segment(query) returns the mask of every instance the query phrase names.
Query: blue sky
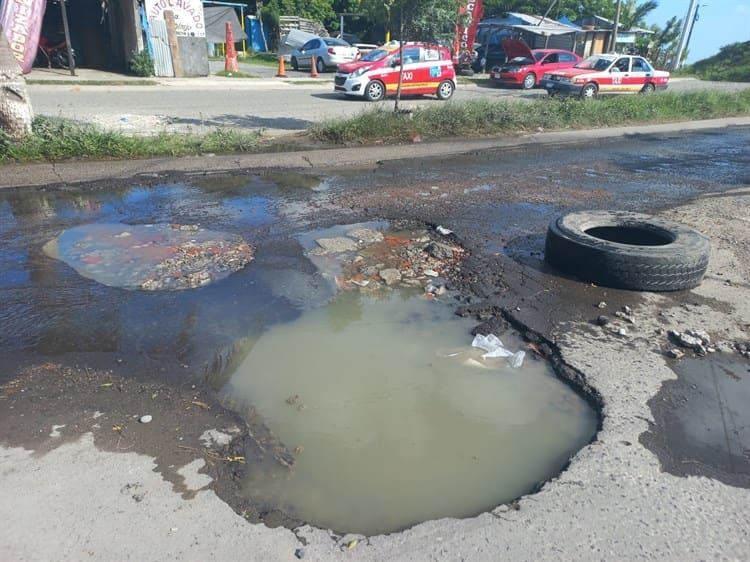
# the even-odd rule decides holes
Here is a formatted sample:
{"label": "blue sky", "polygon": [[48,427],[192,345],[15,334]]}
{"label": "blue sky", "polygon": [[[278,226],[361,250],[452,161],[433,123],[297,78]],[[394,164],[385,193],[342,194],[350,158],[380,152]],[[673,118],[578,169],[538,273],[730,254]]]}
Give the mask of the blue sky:
{"label": "blue sky", "polygon": [[[750,0],[699,0],[699,19],[695,23],[688,48],[689,52],[687,62],[692,63],[716,54],[721,46],[736,42],[742,42],[750,40]],[[674,16],[684,20],[690,5],[690,0],[658,0],[660,6],[646,17],[646,24],[656,24],[663,27],[667,20]]]}

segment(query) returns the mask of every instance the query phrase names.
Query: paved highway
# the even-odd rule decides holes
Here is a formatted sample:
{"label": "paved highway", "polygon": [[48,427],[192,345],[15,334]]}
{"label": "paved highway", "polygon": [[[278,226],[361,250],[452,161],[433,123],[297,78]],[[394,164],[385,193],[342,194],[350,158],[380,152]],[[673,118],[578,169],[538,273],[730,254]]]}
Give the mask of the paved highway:
{"label": "paved highway", "polygon": [[[263,129],[266,134],[281,134],[303,130],[313,123],[344,116],[351,116],[374,107],[393,108],[393,99],[377,103],[346,99],[333,91],[333,73],[327,73],[316,79],[309,78],[306,72],[287,71],[287,79],[274,78],[274,69],[256,66],[246,69],[260,78],[230,78],[214,76],[184,79],[160,79],[158,85],[145,86],[133,84],[89,85],[86,81],[100,78],[99,74],[80,70],[78,81],[58,72],[54,76],[67,81],[54,84],[30,84],[29,89],[35,114],[53,117],[62,117],[135,134],[149,134],[159,131],[197,132],[216,127],[227,127],[247,129]],[[452,101],[507,98],[532,99],[547,95],[543,90],[526,91],[495,87],[462,79]],[[711,87],[730,89],[748,87],[748,84],[717,84],[688,79],[674,79],[671,88],[675,91]],[[409,108],[445,103],[430,97],[402,100],[402,107]],[[44,70],[35,71],[34,79],[47,78]],[[113,81],[121,77],[109,74],[105,79]]]}

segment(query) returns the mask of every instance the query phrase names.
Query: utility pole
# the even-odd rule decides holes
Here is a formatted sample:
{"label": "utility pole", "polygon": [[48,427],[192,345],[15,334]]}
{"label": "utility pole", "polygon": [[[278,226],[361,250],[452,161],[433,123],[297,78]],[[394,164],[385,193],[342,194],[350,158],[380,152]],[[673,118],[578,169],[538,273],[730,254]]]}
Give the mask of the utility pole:
{"label": "utility pole", "polygon": [[677,51],[674,60],[672,61],[671,70],[677,70],[681,65],[681,59],[686,48],[691,28],[692,30],[693,15],[696,9],[697,0],[691,0],[687,14],[685,18],[682,31],[679,38]]}
{"label": "utility pole", "polygon": [[611,38],[610,47],[610,51],[614,52],[616,48],[617,36],[618,32],[620,15],[621,11],[621,0],[617,0],[616,6],[614,23]]}

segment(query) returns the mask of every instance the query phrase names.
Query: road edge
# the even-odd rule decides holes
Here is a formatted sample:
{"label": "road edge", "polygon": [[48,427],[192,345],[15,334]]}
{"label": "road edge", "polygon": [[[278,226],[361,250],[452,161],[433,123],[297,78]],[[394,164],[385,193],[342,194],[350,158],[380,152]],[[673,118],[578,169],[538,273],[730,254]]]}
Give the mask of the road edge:
{"label": "road edge", "polygon": [[16,164],[1,165],[0,189],[70,184],[153,175],[179,171],[186,174],[228,172],[246,169],[327,169],[339,167],[370,167],[380,162],[439,156],[454,156],[482,150],[511,149],[532,144],[555,144],[589,142],[593,140],[626,136],[726,128],[736,126],[750,126],[750,116],[694,121],[581,130],[572,130],[548,132],[542,131],[517,136],[476,139],[452,139],[445,141],[417,143],[395,145],[331,148],[277,153],[217,155],[209,154],[185,157],[168,157],[140,160],[92,161],[70,161],[50,163]]}

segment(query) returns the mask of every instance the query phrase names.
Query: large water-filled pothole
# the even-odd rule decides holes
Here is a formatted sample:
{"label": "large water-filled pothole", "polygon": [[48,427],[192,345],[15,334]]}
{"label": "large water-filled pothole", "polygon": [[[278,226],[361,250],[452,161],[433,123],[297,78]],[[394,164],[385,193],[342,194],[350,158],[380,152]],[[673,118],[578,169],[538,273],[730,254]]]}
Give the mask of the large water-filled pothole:
{"label": "large water-filled pothole", "polygon": [[[425,233],[378,232],[372,224],[338,228],[302,237],[312,256],[340,291],[323,307],[305,310],[295,321],[270,327],[256,341],[220,393],[225,404],[237,411],[260,415],[285,448],[284,463],[277,462],[279,455],[249,458],[243,489],[247,498],[267,511],[280,509],[290,517],[341,532],[355,532],[369,535],[399,531],[422,521],[445,517],[470,517],[530,491],[562,469],[575,451],[590,441],[596,431],[598,416],[586,401],[556,377],[548,364],[529,352],[518,367],[520,355],[488,357],[485,350],[472,347],[472,321],[455,316],[451,300],[438,281],[440,272],[428,269],[418,256],[431,243]],[[511,333],[497,334],[509,353],[525,349],[524,343]],[[448,257],[449,244],[441,241],[441,252]],[[438,269],[446,261],[436,260],[427,263]]]}
{"label": "large water-filled pothole", "polygon": [[[296,259],[289,261],[276,253],[282,246],[263,244],[254,249],[240,236],[191,224],[155,224],[93,223],[67,229],[45,249],[84,276],[110,287],[130,288],[129,297],[165,299],[171,290],[201,288],[202,302],[216,305],[221,287],[241,303],[248,317],[259,316],[258,327],[235,333],[235,354],[209,380],[225,405],[247,416],[251,432],[256,421],[269,430],[266,456],[247,451],[242,493],[260,511],[282,510],[289,517],[338,531],[371,534],[394,532],[432,518],[472,516],[533,490],[537,485],[563,469],[572,454],[592,439],[599,419],[587,402],[556,377],[547,363],[535,355],[512,333],[497,334],[504,345],[491,358],[485,350],[472,347],[472,321],[454,315],[454,298],[447,279],[460,266],[463,250],[443,228],[435,232],[379,221],[302,233],[289,241]],[[262,288],[269,307],[288,309],[273,322],[259,320],[265,312],[248,296]],[[194,290],[179,291],[180,302],[192,304]],[[230,374],[227,363],[238,367]]]}

